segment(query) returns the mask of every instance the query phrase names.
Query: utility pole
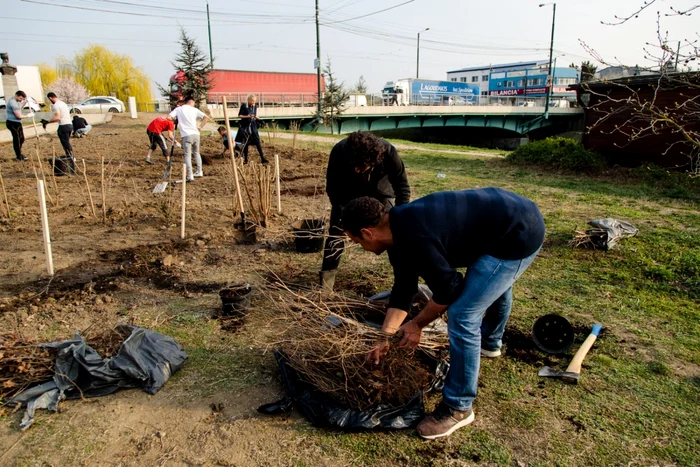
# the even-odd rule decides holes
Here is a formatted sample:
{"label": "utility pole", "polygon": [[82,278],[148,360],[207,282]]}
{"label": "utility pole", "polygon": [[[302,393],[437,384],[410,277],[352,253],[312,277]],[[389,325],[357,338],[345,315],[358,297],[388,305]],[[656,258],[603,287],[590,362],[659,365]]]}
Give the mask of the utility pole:
{"label": "utility pole", "polygon": [[417,33],[417,50],[416,71],[416,79],[420,78],[419,77],[419,69],[420,49],[420,36],[421,32],[424,32],[429,30],[431,28],[427,28],[422,31]]}
{"label": "utility pole", "polygon": [[317,73],[317,85],[318,99],[317,108],[318,114],[320,117],[322,111],[321,98],[322,98],[321,91],[321,58],[320,39],[319,16],[319,0],[315,0],[315,11],[316,33],[316,38],[317,42],[316,47]]}
{"label": "utility pole", "polygon": [[676,51],[675,63],[674,72],[678,72],[678,65],[679,55],[680,51],[681,41],[678,41],[677,52]]}
{"label": "utility pole", "polygon": [[[552,27],[551,32],[548,75],[547,76],[550,85],[546,88],[546,97],[545,106],[544,119],[548,119],[549,111],[549,105],[551,93],[552,84],[551,80],[552,72],[553,44],[554,38],[555,25],[556,7],[556,3],[551,3],[553,5]],[[551,4],[549,3],[539,4],[539,8],[540,7]]]}
{"label": "utility pole", "polygon": [[206,7],[207,15],[208,37],[209,42],[210,60],[210,68],[214,67],[213,66],[213,56],[212,47],[211,28],[210,23],[209,4],[207,0]]}

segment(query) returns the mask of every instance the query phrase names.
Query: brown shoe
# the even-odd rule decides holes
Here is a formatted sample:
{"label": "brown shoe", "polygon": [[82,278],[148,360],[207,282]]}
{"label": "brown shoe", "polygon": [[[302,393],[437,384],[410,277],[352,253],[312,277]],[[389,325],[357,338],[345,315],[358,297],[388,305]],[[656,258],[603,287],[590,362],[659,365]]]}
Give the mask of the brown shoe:
{"label": "brown shoe", "polygon": [[453,409],[441,402],[433,413],[422,420],[417,427],[416,431],[420,437],[430,440],[448,436],[458,429],[471,424],[474,420],[474,415],[473,410],[459,411]]}

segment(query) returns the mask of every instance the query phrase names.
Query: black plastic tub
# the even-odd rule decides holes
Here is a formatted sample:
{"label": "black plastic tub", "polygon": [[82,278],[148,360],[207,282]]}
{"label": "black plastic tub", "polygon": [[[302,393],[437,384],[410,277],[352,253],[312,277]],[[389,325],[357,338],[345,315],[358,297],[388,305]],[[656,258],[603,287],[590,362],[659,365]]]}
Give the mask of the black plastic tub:
{"label": "black plastic tub", "polygon": [[48,159],[49,163],[53,166],[54,175],[57,176],[70,175],[74,175],[76,171],[74,159],[70,156],[56,156],[58,157]]}
{"label": "black plastic tub", "polygon": [[320,251],[323,247],[324,240],[325,224],[324,219],[305,219],[297,221],[292,224],[294,235],[295,245],[297,252],[304,253],[311,253]]}
{"label": "black plastic tub", "polygon": [[250,307],[252,287],[249,283],[240,283],[229,285],[220,290],[219,294],[222,301],[221,317],[232,317],[241,318],[246,316]]}
{"label": "black plastic tub", "polygon": [[567,319],[562,316],[555,314],[548,314],[537,319],[532,328],[532,336],[534,341],[538,348],[547,353],[554,354],[564,353],[570,349],[574,342],[574,332],[573,328]]}

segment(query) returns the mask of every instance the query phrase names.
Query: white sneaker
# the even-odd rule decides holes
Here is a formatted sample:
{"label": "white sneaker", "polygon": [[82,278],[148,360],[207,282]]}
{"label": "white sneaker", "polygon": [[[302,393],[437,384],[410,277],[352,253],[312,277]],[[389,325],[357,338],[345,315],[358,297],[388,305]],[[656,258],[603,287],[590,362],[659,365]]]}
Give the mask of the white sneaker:
{"label": "white sneaker", "polygon": [[500,349],[494,350],[489,350],[481,348],[481,356],[487,358],[495,358],[499,357],[503,354],[502,353]]}
{"label": "white sneaker", "polygon": [[203,177],[203,172],[201,171],[199,171],[193,174],[194,177]]}

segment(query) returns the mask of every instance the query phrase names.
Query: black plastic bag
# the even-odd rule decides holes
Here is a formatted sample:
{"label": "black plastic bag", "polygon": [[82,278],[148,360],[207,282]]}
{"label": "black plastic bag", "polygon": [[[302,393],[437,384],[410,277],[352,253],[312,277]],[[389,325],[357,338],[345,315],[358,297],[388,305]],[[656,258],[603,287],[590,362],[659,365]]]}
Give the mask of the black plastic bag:
{"label": "black plastic bag", "polygon": [[14,404],[22,403],[27,404],[27,410],[20,426],[23,430],[32,425],[36,409],[44,408],[56,412],[60,400],[104,396],[125,388],[140,388],[151,394],[155,394],[186,361],[188,357],[180,345],[172,338],[146,329],[135,327],[125,327],[132,332],[113,358],[104,359],[93,349],[87,345],[83,337],[76,333],[74,339],[42,345],[57,352],[53,380],[28,389],[14,397],[9,403]]}
{"label": "black plastic bag", "polygon": [[[278,401],[260,406],[258,412],[270,415],[286,413],[290,412],[294,404],[315,427],[336,428],[347,430],[378,429],[401,429],[413,427],[425,416],[425,411],[422,392],[417,393],[413,398],[401,406],[393,407],[381,404],[364,411],[352,409],[319,390],[299,377],[298,373],[290,366],[282,353],[277,351],[275,355],[288,396]],[[435,365],[435,378],[426,391],[441,390],[450,364],[444,360],[432,360]]]}

